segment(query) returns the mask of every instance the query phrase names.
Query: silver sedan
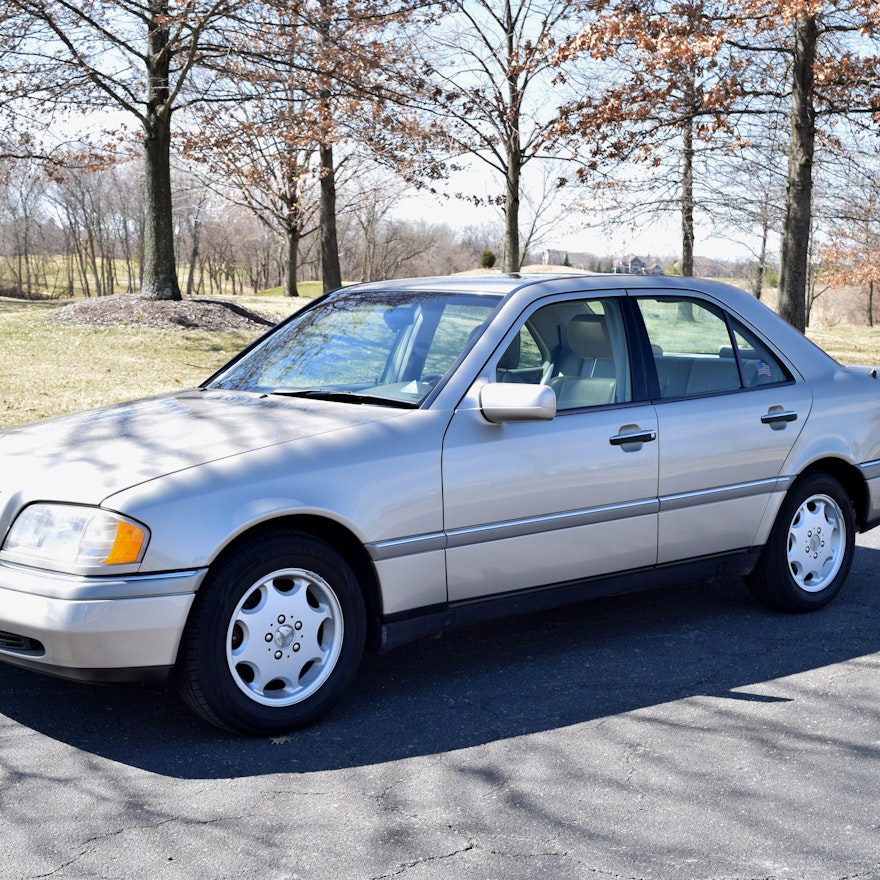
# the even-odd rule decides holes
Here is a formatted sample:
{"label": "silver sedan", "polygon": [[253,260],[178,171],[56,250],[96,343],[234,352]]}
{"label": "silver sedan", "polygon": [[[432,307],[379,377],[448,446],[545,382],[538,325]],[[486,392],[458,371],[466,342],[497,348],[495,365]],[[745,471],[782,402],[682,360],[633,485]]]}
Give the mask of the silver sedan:
{"label": "silver sedan", "polygon": [[173,679],[190,707],[213,724],[252,734],[281,732],[309,724],[336,702],[354,675],[366,646],[382,650],[453,627],[499,616],[720,573],[743,574],[757,599],[786,612],[818,610],[840,590],[852,561],[855,534],[880,521],[880,390],[874,369],[840,365],[750,296],[732,287],[690,279],[598,275],[510,276],[374,282],[338,290],[314,302],[245,350],[197,389],[18,427],[0,433],[0,659],[74,679],[165,684]]}

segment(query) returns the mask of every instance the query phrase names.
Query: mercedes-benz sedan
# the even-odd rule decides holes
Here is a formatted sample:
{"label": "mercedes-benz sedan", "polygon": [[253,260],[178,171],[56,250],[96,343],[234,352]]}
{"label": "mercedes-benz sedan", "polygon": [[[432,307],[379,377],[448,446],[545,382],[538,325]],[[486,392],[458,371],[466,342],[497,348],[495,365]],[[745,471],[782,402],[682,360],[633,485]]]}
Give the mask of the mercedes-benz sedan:
{"label": "mercedes-benz sedan", "polygon": [[213,724],[249,733],[276,733],[308,724],[335,703],[352,679],[366,645],[381,649],[486,618],[720,573],[743,574],[756,598],[777,609],[806,612],[823,606],[839,591],[851,564],[855,535],[880,520],[880,389],[873,369],[841,366],[749,295],[732,287],[690,279],[623,276],[507,276],[424,279],[364,284],[331,292],[280,324],[196,389],[14,428],[0,433],[0,660],[76,679],[164,684],[173,678],[190,706]]}

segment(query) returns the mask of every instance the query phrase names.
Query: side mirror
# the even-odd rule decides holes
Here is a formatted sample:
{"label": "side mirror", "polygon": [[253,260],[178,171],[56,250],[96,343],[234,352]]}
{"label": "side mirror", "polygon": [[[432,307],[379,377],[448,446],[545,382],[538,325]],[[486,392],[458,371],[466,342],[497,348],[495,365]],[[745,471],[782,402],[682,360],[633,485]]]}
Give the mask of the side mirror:
{"label": "side mirror", "polygon": [[480,389],[480,410],[485,419],[493,423],[547,421],[555,419],[557,402],[555,392],[547,385],[503,383],[488,383]]}

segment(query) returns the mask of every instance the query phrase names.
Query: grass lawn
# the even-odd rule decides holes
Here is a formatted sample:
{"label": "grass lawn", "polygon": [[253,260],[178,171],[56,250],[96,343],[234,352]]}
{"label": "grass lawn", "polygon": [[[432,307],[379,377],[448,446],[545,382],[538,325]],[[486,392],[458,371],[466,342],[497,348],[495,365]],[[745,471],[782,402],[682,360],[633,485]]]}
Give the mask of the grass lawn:
{"label": "grass lawn", "polygon": [[[215,333],[189,330],[162,331],[130,327],[109,328],[58,326],[46,321],[51,310],[65,305],[57,302],[27,302],[0,297],[0,351],[4,352],[0,376],[0,428],[99,405],[198,385],[257,334]],[[880,329],[841,326],[807,333],[818,344],[842,362],[880,365]],[[288,299],[273,292],[260,295],[235,297],[234,302],[279,320],[303,305],[304,298]]]}
{"label": "grass lawn", "polygon": [[[28,302],[0,297],[0,351],[4,352],[0,376],[0,428],[109,403],[198,385],[259,333],[209,333],[190,330],[165,331],[131,327],[107,328],[56,325],[45,320],[51,311],[67,303]],[[305,300],[280,297],[235,297],[236,303],[278,320],[302,305]]]}
{"label": "grass lawn", "polygon": [[831,328],[808,329],[807,336],[830,354],[843,363],[866,364],[880,368],[880,327],[870,328],[862,326],[846,326],[842,325]]}

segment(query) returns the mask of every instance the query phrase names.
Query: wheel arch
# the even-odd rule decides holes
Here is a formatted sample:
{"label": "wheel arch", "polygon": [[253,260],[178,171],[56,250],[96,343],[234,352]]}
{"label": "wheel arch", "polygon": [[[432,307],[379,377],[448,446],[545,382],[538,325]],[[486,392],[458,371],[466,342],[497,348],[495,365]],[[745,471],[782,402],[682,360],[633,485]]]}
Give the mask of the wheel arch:
{"label": "wheel arch", "polygon": [[310,514],[293,514],[278,517],[256,523],[234,537],[212,561],[212,565],[225,554],[266,532],[279,529],[306,534],[323,541],[343,556],[355,575],[363,593],[367,617],[367,648],[375,651],[379,645],[382,608],[381,593],[377,574],[366,550],[356,535],[343,525],[326,517]]}
{"label": "wheel arch", "polygon": [[836,457],[828,457],[812,462],[798,477],[802,477],[808,474],[824,474],[833,478],[842,486],[853,504],[857,530],[861,530],[866,521],[869,501],[868,489],[864,479],[858,468],[847,461]]}

